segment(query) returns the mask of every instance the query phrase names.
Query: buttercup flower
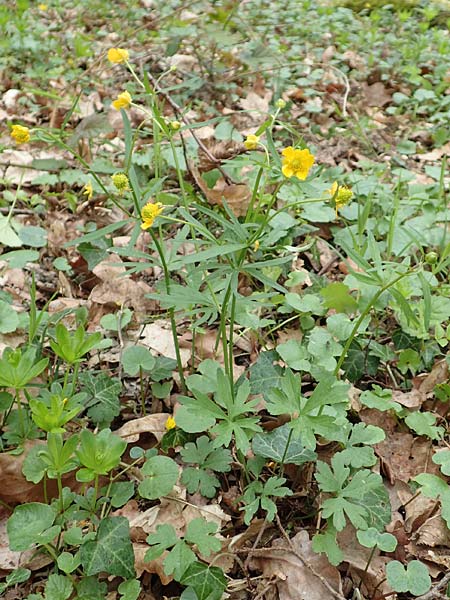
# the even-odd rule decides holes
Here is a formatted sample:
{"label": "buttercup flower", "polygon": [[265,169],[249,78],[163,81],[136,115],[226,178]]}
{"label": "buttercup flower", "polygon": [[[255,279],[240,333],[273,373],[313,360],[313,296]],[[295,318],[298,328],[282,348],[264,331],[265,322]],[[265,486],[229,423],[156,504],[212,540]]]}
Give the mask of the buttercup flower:
{"label": "buttercup flower", "polygon": [[141,217],[143,222],[140,227],[144,230],[149,229],[153,224],[156,217],[162,213],[164,209],[163,205],[160,203],[153,203],[149,202],[142,208],[141,213]]}
{"label": "buttercup flower", "polygon": [[30,140],[30,132],[29,128],[19,125],[13,125],[10,134],[13,139],[19,144],[25,143]]}
{"label": "buttercup flower", "polygon": [[42,3],[38,5],[38,9],[42,11],[46,11],[48,9],[48,5],[43,3]]}
{"label": "buttercup flower", "polygon": [[165,425],[166,431],[170,431],[170,430],[175,428],[176,427],[176,423],[174,418],[171,416],[169,416],[166,421]]}
{"label": "buttercup flower", "polygon": [[108,59],[111,63],[118,64],[119,64],[123,63],[127,61],[129,57],[129,53],[126,49],[120,48],[110,48],[107,55]]}
{"label": "buttercup flower", "polygon": [[247,150],[254,150],[256,149],[259,142],[260,137],[256,135],[252,134],[249,134],[244,142],[244,146],[245,146]]}
{"label": "buttercup flower", "polygon": [[84,186],[82,194],[87,196],[87,200],[91,200],[93,196],[93,189],[92,184],[90,181]]}
{"label": "buttercup flower", "polygon": [[275,104],[276,104],[276,107],[280,109],[284,109],[286,106],[286,102],[281,98],[277,100]]}
{"label": "buttercup flower", "polygon": [[126,91],[119,94],[118,95],[116,100],[112,102],[113,107],[117,110],[123,109],[127,109],[131,104],[132,100],[132,98],[128,91]]}
{"label": "buttercup flower", "polygon": [[311,168],[315,161],[315,158],[308,149],[294,149],[291,145],[282,151],[283,158],[282,169],[283,175],[288,178],[294,176],[301,180],[305,180]]}
{"label": "buttercup flower", "polygon": [[352,190],[346,186],[341,186],[335,181],[332,185],[330,189],[327,191],[335,202],[336,214],[337,215],[338,210],[350,202],[353,196]]}
{"label": "buttercup flower", "polygon": [[130,189],[129,182],[129,180],[126,174],[124,173],[119,172],[112,175],[111,178],[112,181],[117,190],[122,193]]}
{"label": "buttercup flower", "polygon": [[179,130],[181,128],[181,124],[179,121],[175,120],[173,122],[172,120],[169,124],[172,130],[175,131]]}

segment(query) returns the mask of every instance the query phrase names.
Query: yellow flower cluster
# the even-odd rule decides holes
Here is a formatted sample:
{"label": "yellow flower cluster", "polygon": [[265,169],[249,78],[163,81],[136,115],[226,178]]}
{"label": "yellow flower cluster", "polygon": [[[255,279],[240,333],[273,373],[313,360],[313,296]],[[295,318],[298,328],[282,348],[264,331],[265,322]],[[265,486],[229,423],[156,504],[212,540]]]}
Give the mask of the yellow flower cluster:
{"label": "yellow flower cluster", "polygon": [[350,202],[353,196],[352,190],[346,186],[341,186],[335,181],[327,192],[330,194],[331,198],[335,203],[336,211],[336,216],[338,211],[338,210]]}
{"label": "yellow flower cluster", "polygon": [[112,102],[113,107],[117,110],[126,109],[130,106],[132,102],[132,98],[128,91],[126,91],[119,94],[118,95],[115,101]]}
{"label": "yellow flower cluster", "polygon": [[291,145],[282,151],[283,159],[282,168],[282,172],[285,177],[290,178],[294,176],[301,180],[305,180],[307,177],[309,172],[315,161],[315,158],[308,149],[294,149]]}
{"label": "yellow flower cluster", "polygon": [[93,189],[92,184],[90,181],[84,186],[82,194],[87,196],[87,200],[91,200],[93,196]]}
{"label": "yellow flower cluster", "polygon": [[19,144],[25,143],[30,140],[30,131],[27,127],[19,125],[13,125],[10,134],[13,139]]}
{"label": "yellow flower cluster", "polygon": [[126,174],[121,172],[112,175],[111,178],[113,184],[117,190],[121,193],[122,193],[129,190],[130,188],[129,184],[129,180]]}
{"label": "yellow flower cluster", "polygon": [[244,146],[245,146],[247,150],[254,150],[257,148],[260,138],[259,136],[252,134],[249,134],[244,142]]}
{"label": "yellow flower cluster", "polygon": [[114,64],[121,64],[129,60],[129,53],[126,49],[120,48],[110,48],[107,55],[110,62]]}
{"label": "yellow flower cluster", "polygon": [[149,202],[142,208],[141,213],[141,217],[143,222],[140,227],[145,230],[149,229],[153,224],[157,216],[158,216],[163,212],[164,208],[161,203],[155,203]]}

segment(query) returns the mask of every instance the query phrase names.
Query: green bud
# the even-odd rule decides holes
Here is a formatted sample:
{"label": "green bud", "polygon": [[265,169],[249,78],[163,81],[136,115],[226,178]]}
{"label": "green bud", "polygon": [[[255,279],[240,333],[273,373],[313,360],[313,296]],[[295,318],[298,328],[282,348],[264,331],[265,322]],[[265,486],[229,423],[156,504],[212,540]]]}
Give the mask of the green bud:
{"label": "green bud", "polygon": [[433,251],[430,252],[429,252],[425,255],[425,259],[426,263],[432,265],[437,263],[439,257],[437,253]]}

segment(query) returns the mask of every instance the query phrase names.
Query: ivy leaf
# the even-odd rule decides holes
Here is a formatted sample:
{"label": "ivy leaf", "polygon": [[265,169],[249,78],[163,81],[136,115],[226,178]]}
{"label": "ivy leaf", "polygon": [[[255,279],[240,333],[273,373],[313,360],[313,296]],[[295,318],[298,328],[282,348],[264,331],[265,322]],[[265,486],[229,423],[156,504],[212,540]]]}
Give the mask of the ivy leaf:
{"label": "ivy leaf", "polygon": [[221,543],[219,539],[213,535],[217,532],[217,526],[215,523],[207,521],[203,518],[196,518],[189,522],[186,530],[185,539],[189,542],[196,545],[200,553],[207,556],[212,552],[218,552],[221,548]]}
{"label": "ivy leaf", "polygon": [[289,424],[285,424],[269,433],[264,433],[258,434],[253,438],[252,447],[254,454],[271,459],[281,464],[290,464],[301,465],[307,462],[313,461],[317,458],[317,454],[303,445],[300,436],[293,434],[293,430]]}
{"label": "ivy leaf", "polygon": [[87,397],[85,404],[88,409],[88,416],[97,424],[102,428],[108,426],[112,421],[120,412],[120,406],[119,395],[122,389],[122,385],[117,378],[112,378],[108,373],[102,372],[96,375],[87,371],[79,375],[79,380],[83,387],[82,391],[87,393]]}
{"label": "ivy leaf", "polygon": [[219,567],[211,567],[195,560],[184,573],[180,581],[181,584],[193,588],[197,596],[198,600],[220,600],[227,586],[227,581],[223,572]]}
{"label": "ivy leaf", "polygon": [[85,575],[95,575],[101,572],[105,572],[111,575],[121,576],[127,579],[134,578],[135,574],[134,567],[134,555],[129,530],[129,522],[127,518],[123,517],[108,517],[103,519],[100,523],[95,540],[88,541],[83,544],[80,549],[80,553],[81,563],[84,569]]}
{"label": "ivy leaf", "polygon": [[141,585],[138,579],[132,579],[131,580],[123,581],[118,587],[118,591],[121,595],[121,600],[137,600],[141,590]]}
{"label": "ivy leaf", "polygon": [[280,382],[283,370],[279,365],[274,365],[274,361],[278,359],[276,351],[269,351],[267,352],[262,352],[255,363],[250,368],[249,372],[250,374],[249,379],[251,387],[251,393],[255,395],[259,394],[263,394],[265,399],[269,399],[267,395],[271,388],[275,388],[279,387]]}

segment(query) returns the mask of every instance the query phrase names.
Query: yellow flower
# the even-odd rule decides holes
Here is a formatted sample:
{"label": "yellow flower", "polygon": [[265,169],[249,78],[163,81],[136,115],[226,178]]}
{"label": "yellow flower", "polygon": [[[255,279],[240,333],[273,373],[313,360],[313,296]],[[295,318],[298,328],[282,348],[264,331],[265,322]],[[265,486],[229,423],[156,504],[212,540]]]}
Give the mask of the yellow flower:
{"label": "yellow flower", "polygon": [[334,200],[336,209],[336,216],[338,211],[338,210],[350,202],[353,196],[352,190],[346,186],[339,186],[337,182],[335,181],[327,192],[330,194],[332,200]]}
{"label": "yellow flower", "polygon": [[260,244],[259,240],[256,240],[253,247],[253,251],[256,252],[257,252],[260,246]]}
{"label": "yellow flower", "polygon": [[87,196],[87,200],[91,200],[93,196],[93,189],[92,184],[90,181],[84,186],[83,190],[85,190],[82,193]]}
{"label": "yellow flower", "polygon": [[126,91],[119,94],[118,95],[116,100],[112,102],[113,107],[117,110],[123,109],[127,109],[131,105],[132,99],[132,98],[128,91]]}
{"label": "yellow flower", "polygon": [[128,61],[129,57],[129,53],[126,49],[120,48],[110,48],[107,55],[108,59],[111,63],[118,64],[124,63],[124,62]]}
{"label": "yellow flower", "polygon": [[283,158],[282,169],[283,175],[288,178],[294,176],[301,180],[305,180],[311,168],[315,161],[315,158],[308,149],[294,149],[291,145],[282,151]]}
{"label": "yellow flower", "polygon": [[126,174],[124,173],[119,172],[112,175],[111,178],[112,182],[118,191],[122,193],[129,190],[130,188],[129,184],[129,180]]}
{"label": "yellow flower", "polygon": [[48,9],[48,5],[43,3],[42,3],[38,5],[38,9],[42,11],[46,11]]}
{"label": "yellow flower", "polygon": [[174,418],[171,416],[169,416],[166,421],[165,425],[166,431],[170,431],[170,430],[175,428],[176,427],[176,423]]}
{"label": "yellow flower", "polygon": [[179,130],[181,128],[181,124],[179,121],[175,120],[173,122],[172,120],[169,124],[172,130],[175,131]]}
{"label": "yellow flower", "polygon": [[256,149],[259,142],[260,137],[256,135],[252,134],[249,134],[244,142],[244,146],[245,146],[247,150],[254,150]]}
{"label": "yellow flower", "polygon": [[280,110],[285,108],[286,106],[286,102],[281,98],[277,100],[275,104],[277,108],[281,109]]}
{"label": "yellow flower", "polygon": [[25,143],[30,140],[30,132],[29,128],[19,125],[13,125],[10,134],[13,139],[19,144]]}
{"label": "yellow flower", "polygon": [[141,217],[143,222],[140,227],[144,230],[149,229],[153,224],[156,217],[162,213],[164,209],[163,205],[160,203],[153,203],[149,202],[142,208],[141,213]]}

